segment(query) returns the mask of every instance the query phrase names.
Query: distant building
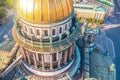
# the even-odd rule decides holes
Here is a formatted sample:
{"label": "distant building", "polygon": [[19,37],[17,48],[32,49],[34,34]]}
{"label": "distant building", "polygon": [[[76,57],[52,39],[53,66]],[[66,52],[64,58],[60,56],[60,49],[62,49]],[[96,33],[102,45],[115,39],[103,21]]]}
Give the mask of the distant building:
{"label": "distant building", "polygon": [[95,4],[106,8],[107,10],[107,15],[110,16],[114,10],[114,4],[113,0],[91,0],[89,1]]}
{"label": "distant building", "polygon": [[75,5],[74,3],[74,7],[75,13],[77,17],[77,18],[81,18],[79,17],[88,19],[89,18],[97,20],[104,20],[105,15],[106,13],[106,9],[100,6],[92,5],[84,4],[80,3],[76,3]]}
{"label": "distant building", "polygon": [[[8,67],[11,62],[12,60],[13,62],[13,58],[17,51],[18,45],[14,43],[16,42],[11,40],[9,41],[5,40],[7,41],[4,41],[4,42],[0,44],[0,74]],[[15,51],[15,52],[14,53],[14,51]]]}

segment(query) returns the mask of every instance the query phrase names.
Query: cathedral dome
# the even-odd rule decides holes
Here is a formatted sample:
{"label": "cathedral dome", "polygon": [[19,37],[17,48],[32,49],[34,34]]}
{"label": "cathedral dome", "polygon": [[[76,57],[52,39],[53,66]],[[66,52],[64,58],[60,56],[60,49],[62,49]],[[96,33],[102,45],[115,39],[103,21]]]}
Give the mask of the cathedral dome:
{"label": "cathedral dome", "polygon": [[72,6],[73,8],[72,4],[72,0],[18,0],[17,5],[17,13],[19,16],[20,17],[25,20],[33,23],[49,23],[56,22],[68,17],[72,12]]}

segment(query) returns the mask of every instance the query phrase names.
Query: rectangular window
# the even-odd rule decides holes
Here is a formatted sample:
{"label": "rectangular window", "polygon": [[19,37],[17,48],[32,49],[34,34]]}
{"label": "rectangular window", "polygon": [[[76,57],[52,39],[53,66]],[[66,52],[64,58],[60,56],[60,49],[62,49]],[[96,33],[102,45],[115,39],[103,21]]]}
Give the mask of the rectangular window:
{"label": "rectangular window", "polygon": [[47,37],[48,35],[48,30],[44,30],[44,36]]}
{"label": "rectangular window", "polygon": [[41,54],[38,53],[38,56],[40,62],[41,60]]}
{"label": "rectangular window", "polygon": [[62,57],[62,63],[64,60],[65,53],[63,52],[60,54],[62,55],[61,59]]}
{"label": "rectangular window", "polygon": [[59,28],[59,33],[62,33],[62,27]]}
{"label": "rectangular window", "polygon": [[52,34],[54,37],[55,33],[55,29],[52,29]]}
{"label": "rectangular window", "polygon": [[26,32],[27,32],[27,30],[26,26],[24,27]]}
{"label": "rectangular window", "polygon": [[67,29],[67,23],[65,26],[65,32]]}
{"label": "rectangular window", "polygon": [[33,34],[33,31],[31,27],[30,29],[30,33]]}
{"label": "rectangular window", "polygon": [[39,34],[40,36],[40,30],[37,29],[36,31],[38,36]]}
{"label": "rectangular window", "polygon": [[54,53],[53,56],[53,61],[56,61],[57,60],[56,53]]}

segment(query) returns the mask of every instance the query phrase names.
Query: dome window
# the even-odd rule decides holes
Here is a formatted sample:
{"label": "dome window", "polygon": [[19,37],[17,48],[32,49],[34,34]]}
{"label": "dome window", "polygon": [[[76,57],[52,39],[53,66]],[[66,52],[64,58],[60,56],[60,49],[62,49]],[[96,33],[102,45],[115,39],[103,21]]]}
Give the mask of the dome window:
{"label": "dome window", "polygon": [[31,27],[30,29],[30,33],[33,34],[33,31]]}
{"label": "dome window", "polygon": [[65,32],[67,29],[67,23],[65,26]]}
{"label": "dome window", "polygon": [[37,35],[40,35],[40,32],[37,28],[36,33],[37,31]]}
{"label": "dome window", "polygon": [[55,36],[56,31],[54,30],[56,29],[52,29],[52,36]]}
{"label": "dome window", "polygon": [[61,35],[62,31],[62,27],[59,28],[59,32]]}
{"label": "dome window", "polygon": [[47,37],[48,37],[48,30],[44,30],[44,36]]}

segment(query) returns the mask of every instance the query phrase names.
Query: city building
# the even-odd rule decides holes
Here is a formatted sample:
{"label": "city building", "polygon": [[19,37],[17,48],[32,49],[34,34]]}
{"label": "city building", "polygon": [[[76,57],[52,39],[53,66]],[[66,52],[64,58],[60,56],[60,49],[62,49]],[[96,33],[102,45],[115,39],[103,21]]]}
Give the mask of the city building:
{"label": "city building", "polygon": [[[63,0],[59,1],[53,0],[17,0],[17,8],[16,15],[14,19],[14,25],[12,29],[13,40],[11,40],[7,38],[4,42],[0,44],[0,74],[0,80],[114,80],[116,79],[115,75],[115,66],[112,61],[109,55],[115,54],[114,53],[114,49],[110,39],[105,36],[105,34],[95,22],[90,22],[88,23],[84,18],[82,22],[80,22],[80,24],[74,13],[73,4],[73,0]],[[83,8],[90,8],[88,9],[94,8],[91,6],[85,7],[81,4],[80,8],[83,6]],[[6,64],[1,67],[2,64]],[[83,15],[83,17],[87,17],[85,16]],[[98,19],[100,18],[95,18]]]}
{"label": "city building", "polygon": [[84,4],[80,3],[76,3],[75,5],[74,3],[74,7],[75,13],[78,19],[79,18],[84,18],[89,19],[89,18],[97,20],[104,20],[105,15],[106,13],[106,9],[100,6],[92,5]]}
{"label": "city building", "polygon": [[114,10],[114,4],[113,0],[91,0],[89,1],[95,4],[103,7],[107,9],[107,14],[108,16],[112,15],[112,13]]}
{"label": "city building", "polygon": [[0,44],[0,75],[6,68],[7,67],[8,67],[11,62],[12,61],[14,56],[16,53],[12,51],[17,49],[14,49],[18,46],[15,47],[15,41],[4,41],[4,42]]}

